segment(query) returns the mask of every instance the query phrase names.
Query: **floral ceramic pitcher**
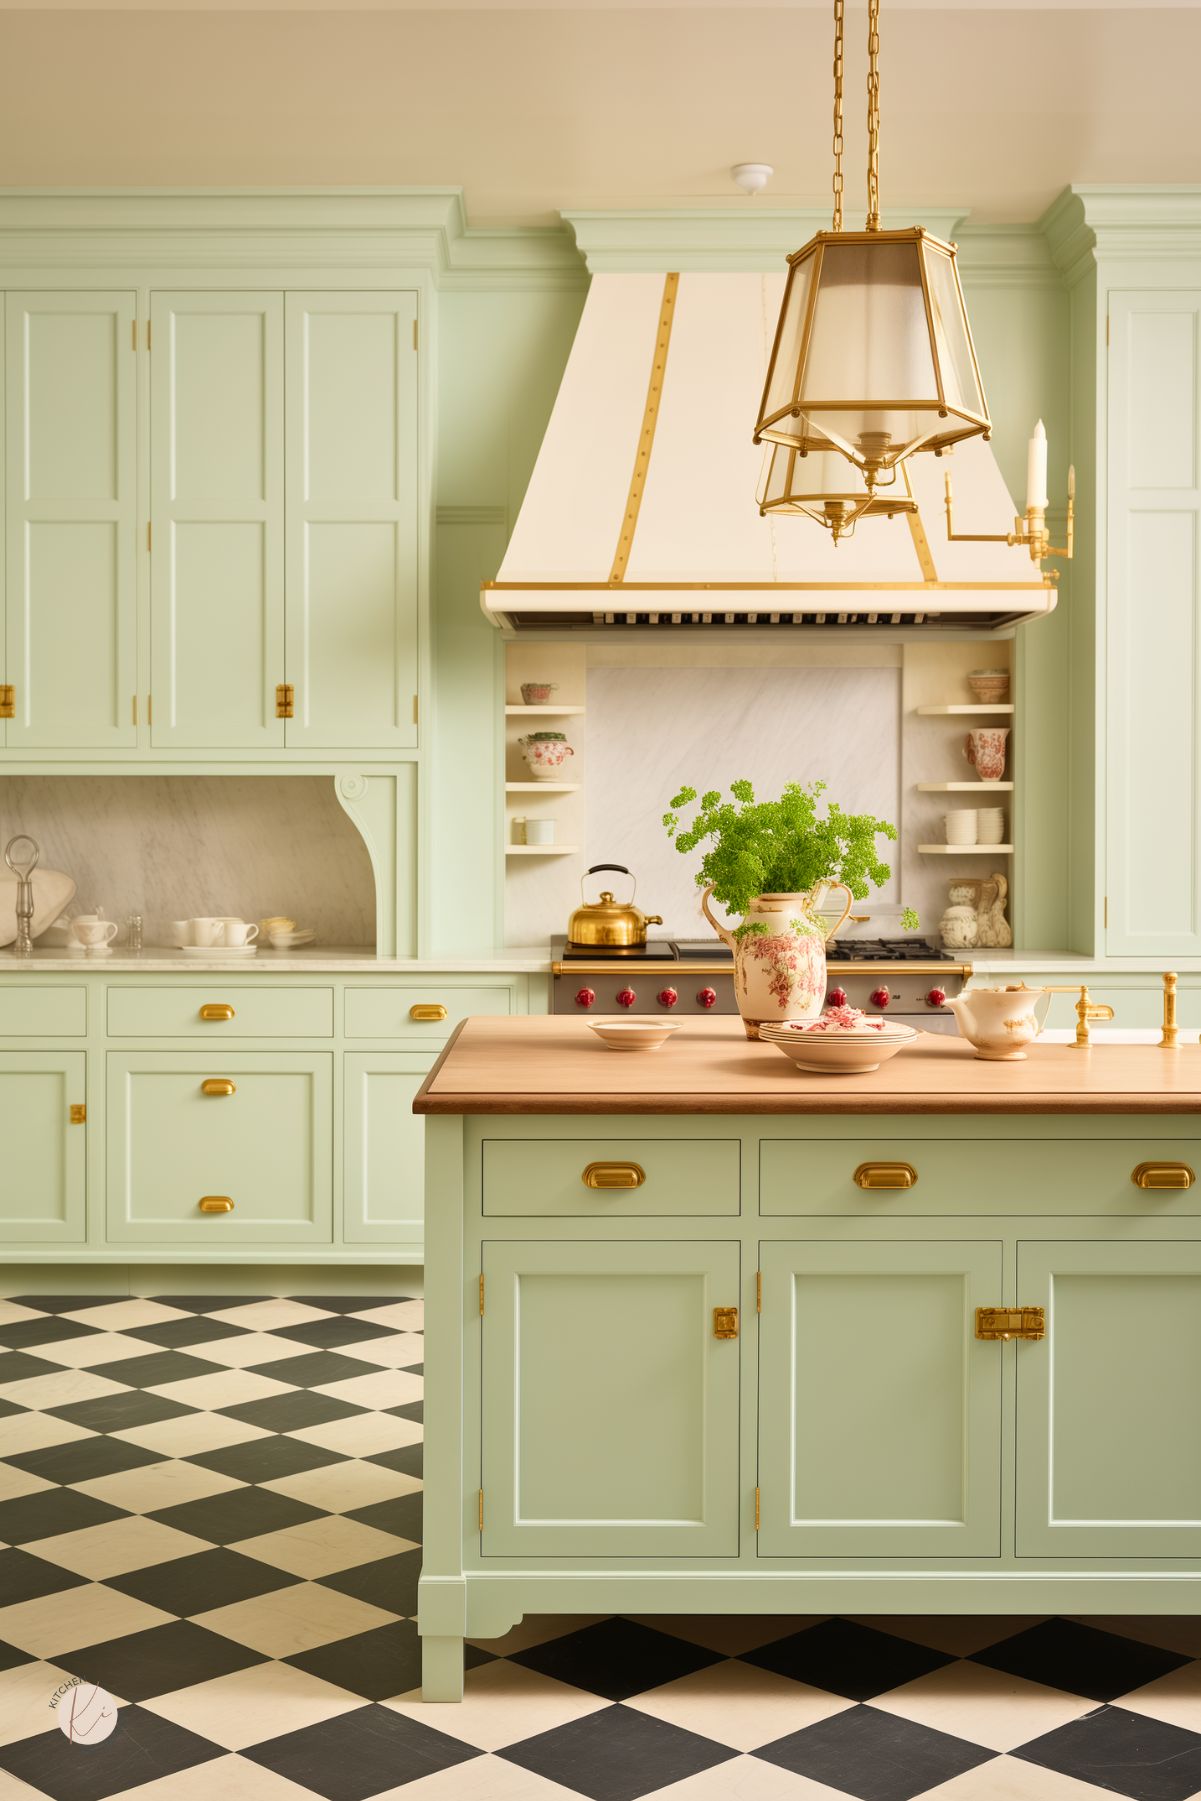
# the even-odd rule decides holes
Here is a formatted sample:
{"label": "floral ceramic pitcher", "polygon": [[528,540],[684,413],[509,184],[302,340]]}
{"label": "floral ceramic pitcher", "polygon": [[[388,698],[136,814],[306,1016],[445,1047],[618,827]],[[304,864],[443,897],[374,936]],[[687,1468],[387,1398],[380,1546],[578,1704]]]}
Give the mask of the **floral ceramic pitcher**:
{"label": "floral ceramic pitcher", "polygon": [[[844,883],[825,883],[806,893],[762,894],[755,899],[741,924],[732,930],[718,921],[708,905],[712,887],[703,890],[701,904],[706,917],[733,954],[736,999],[748,1039],[758,1039],[760,1025],[815,1017],[822,1011],[826,993],[825,943],[831,940],[851,910],[853,896]],[[835,888],[847,895],[844,913],[831,929],[817,911],[819,906]]]}

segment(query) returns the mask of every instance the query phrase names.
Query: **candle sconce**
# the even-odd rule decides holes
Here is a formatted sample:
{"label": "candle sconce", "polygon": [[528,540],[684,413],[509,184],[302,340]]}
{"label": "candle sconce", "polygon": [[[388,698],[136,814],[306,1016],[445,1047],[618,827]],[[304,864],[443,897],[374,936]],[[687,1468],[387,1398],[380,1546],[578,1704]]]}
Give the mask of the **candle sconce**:
{"label": "candle sconce", "polygon": [[[945,503],[948,540],[955,542],[1003,542],[1012,546],[1023,545],[1027,547],[1032,561],[1040,564],[1047,556],[1072,560],[1074,551],[1075,466],[1068,471],[1065,546],[1057,547],[1051,545],[1045,506],[1028,505],[1024,516],[1015,517],[1014,530],[1006,534],[956,533],[953,527],[953,498],[950,471],[945,471]],[[1049,571],[1052,579],[1057,579],[1057,571]]]}

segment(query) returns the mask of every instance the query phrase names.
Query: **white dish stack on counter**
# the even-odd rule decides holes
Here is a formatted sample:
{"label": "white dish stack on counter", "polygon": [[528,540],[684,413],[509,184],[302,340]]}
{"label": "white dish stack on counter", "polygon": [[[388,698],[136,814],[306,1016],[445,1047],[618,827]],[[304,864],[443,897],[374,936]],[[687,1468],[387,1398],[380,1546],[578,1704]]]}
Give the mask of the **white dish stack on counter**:
{"label": "white dish stack on counter", "polygon": [[870,1073],[920,1036],[919,1031],[898,1020],[869,1015],[852,1006],[827,1007],[818,1018],[777,1024],[764,1023],[759,1026],[759,1039],[779,1049],[799,1070],[824,1074]]}

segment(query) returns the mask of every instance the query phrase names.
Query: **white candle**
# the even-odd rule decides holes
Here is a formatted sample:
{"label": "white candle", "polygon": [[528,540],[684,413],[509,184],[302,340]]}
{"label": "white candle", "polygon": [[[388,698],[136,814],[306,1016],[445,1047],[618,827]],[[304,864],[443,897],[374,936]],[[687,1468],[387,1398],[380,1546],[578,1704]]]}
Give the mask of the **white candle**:
{"label": "white candle", "polygon": [[1043,422],[1039,418],[1028,444],[1026,507],[1045,510],[1048,504],[1047,485],[1047,439]]}

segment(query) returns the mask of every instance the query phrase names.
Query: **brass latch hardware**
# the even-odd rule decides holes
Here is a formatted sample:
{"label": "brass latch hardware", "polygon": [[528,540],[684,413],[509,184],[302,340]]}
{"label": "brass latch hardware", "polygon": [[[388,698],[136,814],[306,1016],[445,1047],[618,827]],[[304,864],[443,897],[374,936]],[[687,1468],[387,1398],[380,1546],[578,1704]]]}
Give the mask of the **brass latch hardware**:
{"label": "brass latch hardware", "polygon": [[917,1173],[913,1166],[905,1162],[883,1163],[862,1163],[854,1170],[853,1181],[862,1190],[906,1190],[915,1186],[918,1179]]}
{"label": "brass latch hardware", "polygon": [[0,719],[15,719],[15,687],[11,684],[0,684]]}
{"label": "brass latch hardware", "polygon": [[477,1511],[478,1515],[478,1529],[481,1534],[484,1527],[484,1492],[481,1487],[478,1491]]}
{"label": "brass latch hardware", "polygon": [[714,1307],[713,1312],[713,1336],[719,1339],[736,1339],[738,1335],[738,1307]]}
{"label": "brass latch hardware", "polygon": [[976,1324],[975,1335],[978,1340],[997,1341],[1021,1340],[1034,1341],[1042,1340],[1046,1333],[1045,1311],[1042,1306],[1026,1306],[1017,1308],[994,1307],[980,1307],[976,1309]]}
{"label": "brass latch hardware", "polygon": [[294,717],[294,685],[286,683],[277,684],[275,692],[276,697],[275,706],[276,717],[280,719],[290,719]]}
{"label": "brass latch hardware", "polygon": [[87,1119],[87,1111],[86,1104],[71,1104],[69,1110],[69,1119],[71,1124],[85,1124]]}
{"label": "brass latch hardware", "polygon": [[206,1003],[200,1007],[198,1015],[200,1020],[209,1022],[218,1021],[229,1021],[235,1018],[235,1010],[233,1006],[227,1003]]}
{"label": "brass latch hardware", "polygon": [[205,1214],[222,1214],[231,1213],[234,1209],[234,1200],[227,1196],[210,1195],[201,1197],[198,1203],[199,1211]]}
{"label": "brass latch hardware", "polygon": [[430,1004],[413,1004],[409,1010],[409,1016],[412,1021],[419,1022],[436,1022],[445,1020],[448,1016],[448,1010],[445,1005],[438,1003]]}
{"label": "brass latch hardware", "polygon": [[754,1493],[754,1531],[759,1532],[761,1524],[760,1489],[757,1484]]}
{"label": "brass latch hardware", "polygon": [[640,1187],[645,1181],[645,1170],[636,1163],[591,1162],[583,1170],[581,1180],[586,1187],[596,1190],[626,1190]]}
{"label": "brass latch hardware", "polygon": [[482,1318],[485,1312],[485,1276],[483,1272],[479,1273],[478,1284],[479,1313]]}
{"label": "brass latch hardware", "polygon": [[1196,1179],[1194,1170],[1185,1162],[1142,1162],[1132,1172],[1131,1180],[1140,1190],[1187,1190],[1193,1185]]}
{"label": "brass latch hardware", "polygon": [[232,1080],[211,1078],[201,1082],[201,1093],[207,1096],[233,1096],[236,1092],[236,1085]]}

